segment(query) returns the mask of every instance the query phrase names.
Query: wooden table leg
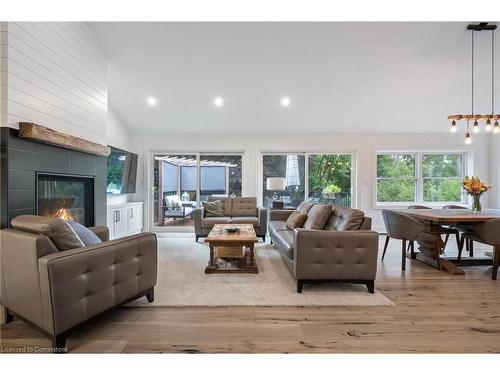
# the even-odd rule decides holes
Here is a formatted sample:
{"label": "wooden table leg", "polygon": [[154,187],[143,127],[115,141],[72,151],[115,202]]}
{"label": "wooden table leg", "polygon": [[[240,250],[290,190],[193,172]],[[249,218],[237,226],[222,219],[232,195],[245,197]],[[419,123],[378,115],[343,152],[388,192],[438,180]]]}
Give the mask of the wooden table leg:
{"label": "wooden table leg", "polygon": [[249,249],[250,247],[250,264],[253,265],[254,265],[254,244],[252,244],[254,243],[250,244]]}
{"label": "wooden table leg", "polygon": [[214,256],[215,246],[212,244],[210,244],[210,258],[209,265],[213,267],[214,265]]}
{"label": "wooden table leg", "polygon": [[500,264],[500,246],[495,246],[494,249],[493,260],[492,279],[495,280],[497,279],[497,275]]}

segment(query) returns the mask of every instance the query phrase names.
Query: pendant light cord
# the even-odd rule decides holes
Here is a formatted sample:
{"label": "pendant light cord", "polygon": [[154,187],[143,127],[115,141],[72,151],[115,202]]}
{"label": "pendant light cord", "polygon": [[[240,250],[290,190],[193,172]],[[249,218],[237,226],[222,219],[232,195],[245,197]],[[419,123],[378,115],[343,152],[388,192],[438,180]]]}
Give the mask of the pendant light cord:
{"label": "pendant light cord", "polygon": [[492,107],[491,105],[492,111],[492,116],[495,112],[494,111],[494,90],[495,78],[494,74],[495,68],[494,64],[495,62],[494,35],[495,30],[492,30],[492,35],[491,39],[492,43],[492,64],[491,62],[492,70],[491,74],[492,78],[492,96],[491,94],[492,100]]}
{"label": "pendant light cord", "polygon": [[472,30],[471,45],[471,50],[472,48],[471,55],[471,97],[471,114],[474,115],[474,30]]}

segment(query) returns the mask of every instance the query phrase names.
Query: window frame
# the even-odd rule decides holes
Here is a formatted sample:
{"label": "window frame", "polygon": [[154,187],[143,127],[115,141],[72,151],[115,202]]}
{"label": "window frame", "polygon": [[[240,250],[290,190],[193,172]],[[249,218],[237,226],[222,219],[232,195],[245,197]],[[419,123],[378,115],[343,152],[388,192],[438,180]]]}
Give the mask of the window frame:
{"label": "window frame", "polygon": [[[468,173],[470,161],[470,157],[469,152],[465,151],[447,150],[429,150],[431,151],[423,150],[414,151],[406,150],[385,150],[383,151],[377,151],[375,155],[375,169],[374,176],[375,180],[374,189],[374,200],[376,208],[406,206],[417,204],[426,205],[431,207],[436,206],[440,207],[447,204],[454,204],[469,205],[470,203],[468,198],[462,190],[461,194],[461,201],[425,201],[424,196],[423,155],[461,155],[462,158],[461,173],[460,179],[463,179]],[[378,155],[414,155],[415,159],[415,200],[407,202],[378,202],[378,182],[380,178],[378,176]]]}

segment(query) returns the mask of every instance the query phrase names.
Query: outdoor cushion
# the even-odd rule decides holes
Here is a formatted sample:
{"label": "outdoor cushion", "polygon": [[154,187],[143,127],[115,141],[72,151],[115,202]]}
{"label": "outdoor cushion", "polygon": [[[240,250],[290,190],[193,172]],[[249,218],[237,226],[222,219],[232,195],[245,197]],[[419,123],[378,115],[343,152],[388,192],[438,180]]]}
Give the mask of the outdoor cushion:
{"label": "outdoor cushion", "polygon": [[182,202],[179,196],[177,195],[170,195],[165,197],[165,204],[167,207],[175,209],[176,208],[182,208]]}
{"label": "outdoor cushion", "polygon": [[228,224],[231,222],[231,218],[226,216],[221,216],[223,217],[206,217],[202,219],[202,227],[209,228],[213,227],[216,224]]}
{"label": "outdoor cushion", "polygon": [[237,197],[232,199],[232,212],[231,216],[236,216],[240,217],[245,216],[257,216],[257,203],[255,197]]}
{"label": "outdoor cushion", "polygon": [[280,250],[290,258],[293,259],[294,253],[293,255],[294,245],[294,231],[290,230],[284,230],[276,232],[273,238],[274,245],[280,249]]}
{"label": "outdoor cushion", "polygon": [[302,228],[308,217],[307,214],[303,214],[296,211],[294,211],[288,218],[286,222],[286,226],[290,229]]}
{"label": "outdoor cushion", "polygon": [[83,225],[75,221],[71,220],[72,221],[67,221],[68,225],[72,228],[83,243],[86,246],[90,246],[99,244],[102,242],[96,234],[89,229]]}
{"label": "outdoor cushion", "polygon": [[310,209],[315,205],[313,202],[309,201],[303,201],[305,202],[301,202],[296,209],[297,212],[307,215]]}
{"label": "outdoor cushion", "polygon": [[303,226],[304,229],[314,229],[319,230],[323,229],[325,225],[331,214],[331,205],[318,205],[313,206],[309,211],[307,215],[307,219]]}
{"label": "outdoor cushion", "polygon": [[30,215],[20,215],[11,220],[11,226],[15,229],[48,236],[60,251],[84,247],[84,244],[69,224],[64,220],[60,218],[49,217]]}
{"label": "outdoor cushion", "polygon": [[217,201],[207,202],[203,202],[203,206],[205,211],[205,217],[220,217],[224,216],[224,214],[222,204],[220,200],[215,200]]}
{"label": "outdoor cushion", "polygon": [[324,228],[326,230],[336,230],[340,231],[351,230],[355,230],[359,229],[363,221],[364,215],[363,211],[340,206],[336,205],[333,205],[331,215],[326,224]]}
{"label": "outdoor cushion", "polygon": [[255,227],[259,227],[260,225],[260,221],[258,217],[232,217],[231,219],[231,223],[234,224],[253,224]]}

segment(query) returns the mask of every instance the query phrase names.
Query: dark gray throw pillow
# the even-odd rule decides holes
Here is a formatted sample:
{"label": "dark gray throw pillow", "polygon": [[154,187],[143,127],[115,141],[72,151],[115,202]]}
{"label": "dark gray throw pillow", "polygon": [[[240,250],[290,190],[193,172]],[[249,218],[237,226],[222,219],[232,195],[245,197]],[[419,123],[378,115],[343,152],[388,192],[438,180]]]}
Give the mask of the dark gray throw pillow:
{"label": "dark gray throw pillow", "polygon": [[84,246],[89,246],[96,245],[102,243],[102,241],[98,238],[96,234],[86,227],[79,223],[75,221],[67,221],[67,224],[73,229],[76,234],[80,239],[83,242]]}
{"label": "dark gray throw pillow", "polygon": [[207,202],[203,202],[203,206],[205,211],[205,217],[220,217],[224,216],[224,213],[221,200],[215,200],[217,201]]}

